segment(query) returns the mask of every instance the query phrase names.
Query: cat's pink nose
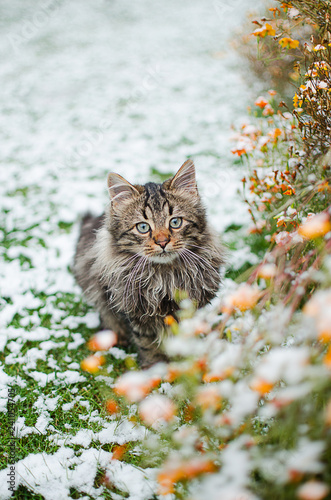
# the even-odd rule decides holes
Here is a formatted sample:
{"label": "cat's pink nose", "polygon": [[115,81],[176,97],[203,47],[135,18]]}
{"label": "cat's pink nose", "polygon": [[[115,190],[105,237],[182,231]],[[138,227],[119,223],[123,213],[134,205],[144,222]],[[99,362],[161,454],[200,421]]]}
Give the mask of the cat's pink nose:
{"label": "cat's pink nose", "polygon": [[167,234],[161,232],[156,235],[153,238],[156,244],[158,245],[163,249],[165,248],[168,243],[169,243],[170,239]]}
{"label": "cat's pink nose", "polygon": [[156,241],[156,245],[157,243],[162,248],[164,249],[170,240],[168,239],[164,240],[160,240]]}

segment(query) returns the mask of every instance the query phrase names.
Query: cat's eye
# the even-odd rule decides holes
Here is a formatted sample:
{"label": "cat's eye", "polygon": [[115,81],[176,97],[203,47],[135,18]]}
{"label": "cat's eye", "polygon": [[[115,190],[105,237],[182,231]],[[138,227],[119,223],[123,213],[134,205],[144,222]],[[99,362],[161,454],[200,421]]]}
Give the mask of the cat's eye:
{"label": "cat's eye", "polygon": [[181,227],[183,220],[181,217],[174,217],[176,218],[172,218],[169,223],[170,227],[173,228],[177,229]]}
{"label": "cat's eye", "polygon": [[148,224],[144,222],[136,224],[137,229],[141,234],[145,234],[149,232],[150,228],[149,224]]}

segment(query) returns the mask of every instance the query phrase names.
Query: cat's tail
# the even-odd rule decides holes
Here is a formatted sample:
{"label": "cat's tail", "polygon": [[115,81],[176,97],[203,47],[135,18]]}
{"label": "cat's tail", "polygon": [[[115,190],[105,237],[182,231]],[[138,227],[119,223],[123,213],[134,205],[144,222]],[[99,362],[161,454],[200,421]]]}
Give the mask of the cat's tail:
{"label": "cat's tail", "polygon": [[90,240],[92,238],[93,240],[95,236],[95,232],[102,227],[103,223],[104,223],[105,215],[103,214],[99,216],[95,216],[88,212],[83,217],[81,221],[80,234],[79,240],[82,238]]}
{"label": "cat's tail", "polygon": [[87,265],[86,261],[88,258],[88,250],[91,249],[95,241],[96,235],[97,230],[101,228],[104,222],[105,215],[103,214],[100,216],[95,216],[88,212],[82,218],[80,226],[80,231],[75,254],[73,266],[73,272],[75,275],[78,282],[80,281],[81,268],[84,267],[87,272]]}

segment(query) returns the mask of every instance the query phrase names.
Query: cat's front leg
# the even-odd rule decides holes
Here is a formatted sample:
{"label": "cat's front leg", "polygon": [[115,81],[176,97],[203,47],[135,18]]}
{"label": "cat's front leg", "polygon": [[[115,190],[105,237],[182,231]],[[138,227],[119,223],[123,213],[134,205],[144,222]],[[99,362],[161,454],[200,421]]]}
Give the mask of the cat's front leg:
{"label": "cat's front leg", "polygon": [[133,332],[133,339],[138,351],[138,358],[141,368],[145,369],[159,362],[167,362],[170,360],[167,356],[162,350],[160,343],[160,335],[154,331],[144,331],[143,327],[137,328],[136,326]]}
{"label": "cat's front leg", "polygon": [[117,337],[117,346],[127,348],[132,345],[132,338],[131,331],[132,329],[129,321],[124,314],[116,313],[110,309],[109,304],[105,301],[99,306],[100,318],[100,330],[112,330],[116,333]]}

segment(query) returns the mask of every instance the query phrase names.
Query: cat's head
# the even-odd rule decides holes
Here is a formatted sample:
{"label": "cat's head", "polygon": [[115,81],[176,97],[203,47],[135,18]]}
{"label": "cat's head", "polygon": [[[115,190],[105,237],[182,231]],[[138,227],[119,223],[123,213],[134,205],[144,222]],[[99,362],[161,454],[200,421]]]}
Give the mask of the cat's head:
{"label": "cat's head", "polygon": [[165,264],[172,262],[180,256],[184,259],[201,243],[206,226],[205,211],[201,203],[196,184],[194,162],[188,159],[180,168],[174,177],[167,180],[161,184],[151,183],[144,185],[133,185],[117,174],[111,172],[108,176],[108,188],[111,200],[110,208],[109,227],[113,237],[114,244],[119,251],[135,254],[143,257],[147,257],[150,262]]}

